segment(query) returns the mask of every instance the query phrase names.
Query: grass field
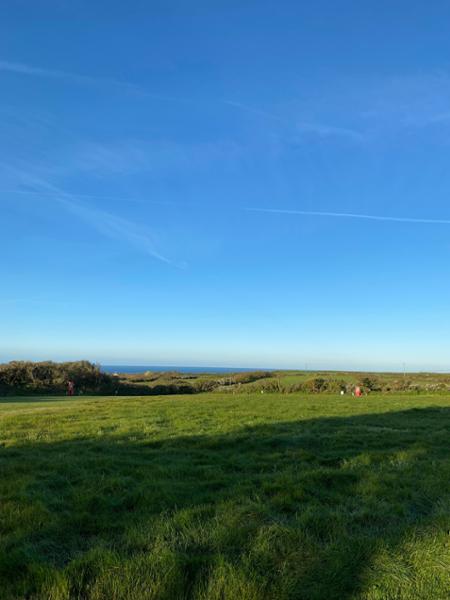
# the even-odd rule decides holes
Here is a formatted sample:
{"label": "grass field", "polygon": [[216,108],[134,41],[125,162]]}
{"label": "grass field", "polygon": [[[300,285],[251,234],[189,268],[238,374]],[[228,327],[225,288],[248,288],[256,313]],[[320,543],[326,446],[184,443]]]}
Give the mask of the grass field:
{"label": "grass field", "polygon": [[448,600],[450,589],[450,400],[442,396],[370,396],[361,400],[323,395],[235,394],[206,393],[196,396],[109,398],[0,398],[0,596],[2,600],[31,598],[47,600],[78,599],[319,600]]}

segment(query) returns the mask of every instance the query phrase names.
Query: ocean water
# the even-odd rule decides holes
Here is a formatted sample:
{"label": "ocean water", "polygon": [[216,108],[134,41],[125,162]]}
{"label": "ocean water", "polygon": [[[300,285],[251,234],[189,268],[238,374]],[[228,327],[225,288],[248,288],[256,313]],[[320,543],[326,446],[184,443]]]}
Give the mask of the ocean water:
{"label": "ocean water", "polygon": [[175,371],[183,373],[227,373],[246,372],[258,370],[266,370],[268,369],[248,368],[222,367],[186,366],[172,366],[137,365],[101,365],[101,370],[106,373],[142,373],[147,371],[156,372],[160,372]]}

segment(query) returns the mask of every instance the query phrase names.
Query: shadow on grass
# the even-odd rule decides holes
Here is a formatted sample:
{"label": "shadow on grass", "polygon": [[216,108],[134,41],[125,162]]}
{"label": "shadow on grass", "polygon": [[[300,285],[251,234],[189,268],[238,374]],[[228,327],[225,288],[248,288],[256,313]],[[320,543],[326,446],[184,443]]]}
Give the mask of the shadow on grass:
{"label": "shadow on grass", "polygon": [[33,402],[40,403],[45,401],[50,402],[59,402],[65,400],[82,400],[85,396],[98,398],[107,397],[121,397],[146,396],[183,395],[200,393],[200,391],[190,384],[182,383],[168,383],[148,385],[148,384],[118,382],[117,384],[101,388],[96,390],[94,389],[85,388],[74,396],[66,396],[64,389],[55,389],[37,390],[33,392],[27,392],[23,390],[14,390],[9,394],[5,391],[0,391],[0,404]]}
{"label": "shadow on grass", "polygon": [[[155,441],[139,432],[132,436],[118,437],[104,429],[101,436],[56,443],[36,443],[0,449],[1,536],[0,547],[0,584],[7,598],[50,597],[47,590],[63,586],[69,598],[194,598],[329,599],[351,600],[370,584],[372,564],[380,551],[394,552],[401,542],[417,532],[420,536],[443,527],[443,508],[449,496],[450,469],[448,452],[450,410],[441,407],[343,418],[325,418],[248,427],[225,435],[178,437]],[[126,579],[131,565],[147,556],[151,563],[120,591],[107,587],[115,577]],[[142,587],[130,591],[140,576]]]}
{"label": "shadow on grass", "polygon": [[41,404],[55,402],[75,402],[86,400],[99,399],[99,396],[95,395],[88,395],[68,396],[61,393],[60,394],[50,395],[38,395],[12,396],[0,396],[0,404],[18,404],[37,403]]}

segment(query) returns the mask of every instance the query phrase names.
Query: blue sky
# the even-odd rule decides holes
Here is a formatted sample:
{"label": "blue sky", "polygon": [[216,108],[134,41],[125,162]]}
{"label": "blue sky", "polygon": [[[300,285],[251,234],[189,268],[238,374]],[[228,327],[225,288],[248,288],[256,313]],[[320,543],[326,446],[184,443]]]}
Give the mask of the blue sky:
{"label": "blue sky", "polygon": [[104,363],[377,369],[450,369],[450,70],[449,3],[445,2],[378,1],[256,2],[112,2],[45,0],[3,2],[0,8],[0,309],[0,359],[90,359]]}

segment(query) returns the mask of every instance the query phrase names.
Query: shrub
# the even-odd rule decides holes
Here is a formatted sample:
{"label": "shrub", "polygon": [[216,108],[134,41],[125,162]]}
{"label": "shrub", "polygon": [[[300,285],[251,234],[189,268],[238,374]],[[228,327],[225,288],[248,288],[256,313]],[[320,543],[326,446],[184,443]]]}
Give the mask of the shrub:
{"label": "shrub", "polygon": [[0,393],[4,394],[51,393],[58,393],[65,392],[68,380],[74,380],[76,389],[92,393],[110,390],[113,386],[114,377],[101,372],[99,366],[86,361],[56,363],[49,361],[42,362],[20,361],[13,361],[9,363],[0,365]]}
{"label": "shrub", "polygon": [[272,378],[274,374],[270,371],[255,371],[251,372],[232,373],[225,377],[220,378],[217,382],[220,385],[226,386],[229,385],[242,384],[251,383],[257,381],[261,379]]}
{"label": "shrub", "polygon": [[327,380],[322,377],[313,377],[315,378],[305,381],[305,391],[316,393],[322,392],[326,390],[328,386]]}
{"label": "shrub", "polygon": [[214,390],[218,385],[216,381],[212,380],[201,380],[197,382],[196,382],[194,386],[195,391],[198,392],[209,392]]}
{"label": "shrub", "polygon": [[365,377],[361,379],[361,387],[367,391],[371,392],[372,391],[381,391],[382,387],[378,379],[374,377],[368,376]]}

